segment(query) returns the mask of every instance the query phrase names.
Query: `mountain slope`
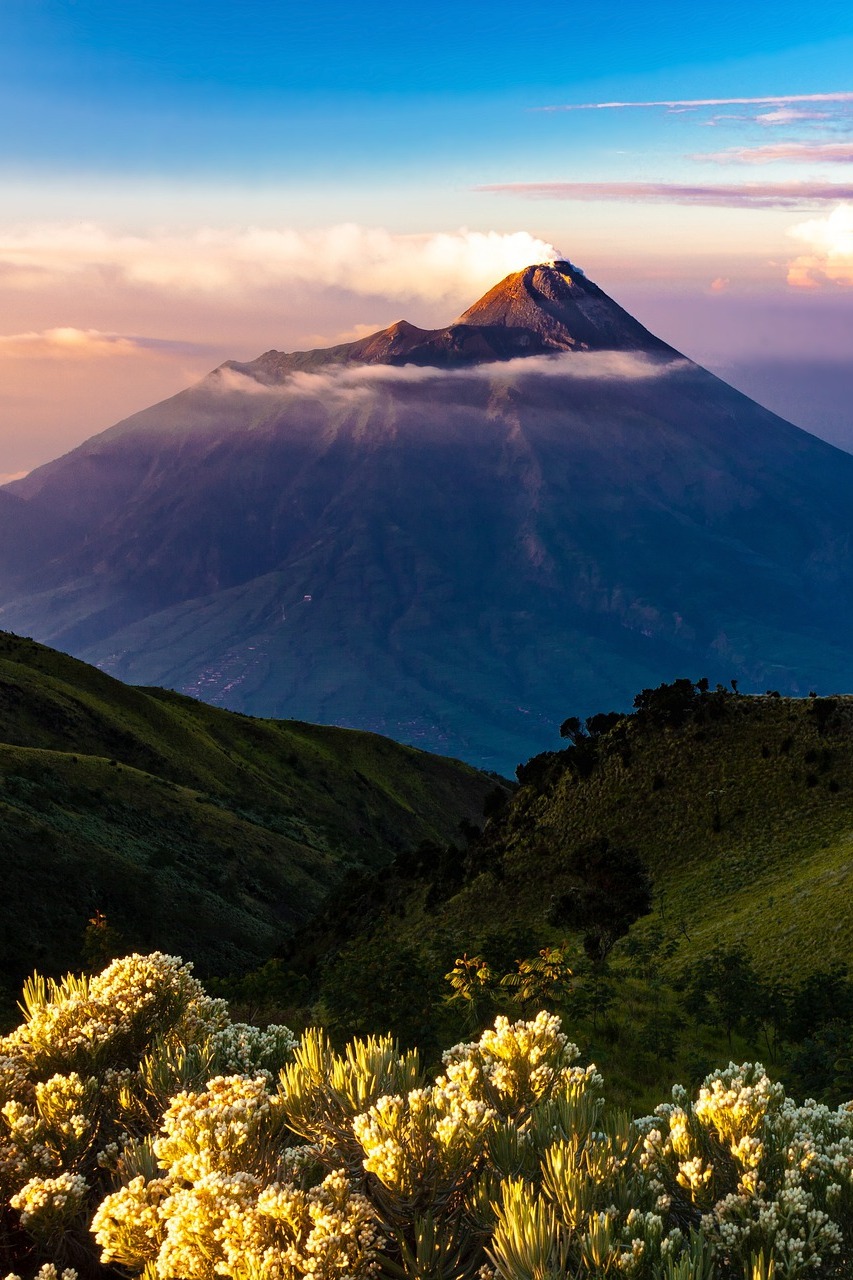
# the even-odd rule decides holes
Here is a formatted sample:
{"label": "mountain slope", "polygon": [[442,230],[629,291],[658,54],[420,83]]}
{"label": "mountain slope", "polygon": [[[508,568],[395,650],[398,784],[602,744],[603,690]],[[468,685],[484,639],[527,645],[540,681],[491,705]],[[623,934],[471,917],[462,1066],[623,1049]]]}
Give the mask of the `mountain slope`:
{"label": "mountain slope", "polygon": [[204,972],[222,972],[264,960],[297,928],[304,927],[345,872],[353,868],[379,868],[425,839],[450,839],[461,820],[478,818],[484,797],[496,783],[462,764],[417,752],[372,735],[306,724],[255,720],[216,709],[163,690],[130,688],[66,655],[0,632],[0,867],[5,891],[0,898],[0,977],[16,982],[36,965],[54,970],[78,964],[83,930],[93,912],[102,910],[130,947],[174,949],[197,961]]}
{"label": "mountain slope", "polygon": [[849,634],[853,616],[853,459],[765,411],[655,338],[575,269],[562,263],[533,267],[506,279],[446,330],[424,331],[402,322],[356,343],[309,353],[268,352],[252,363],[229,363],[186,392],[127,420],[3,491],[47,531],[37,551],[11,529],[0,566],[0,623],[67,649],[134,683],[163,684],[236,709],[366,727],[505,771],[549,743],[559,709],[627,705],[634,690],[689,668],[791,693],[853,687]]}
{"label": "mountain slope", "polygon": [[561,929],[548,916],[573,879],[568,867],[574,849],[605,837],[613,850],[632,848],[651,871],[656,909],[635,928],[661,927],[677,944],[673,968],[700,961],[717,944],[746,947],[760,975],[795,984],[814,971],[848,963],[853,941],[853,697],[791,698],[695,692],[685,699],[659,698],[656,705],[621,722],[597,741],[539,758],[521,773],[522,784],[502,814],[487,826],[484,859],[499,871],[482,876],[446,905],[435,924],[472,937],[481,932],[528,926],[548,940]]}
{"label": "mountain slope", "polygon": [[[684,680],[642,694],[633,716],[596,716],[578,745],[537,757],[519,771],[521,784],[501,810],[492,804],[482,833],[438,858],[401,858],[377,888],[368,881],[294,942],[287,959],[319,991],[322,1013],[341,1035],[391,1025],[405,1037],[418,1032],[436,1046],[502,1014],[529,1014],[543,1004],[560,1012],[573,1040],[613,1078],[617,1096],[642,1110],[667,1078],[701,1076],[733,1057],[768,1059],[782,1078],[796,1080],[800,1092],[834,1101],[849,1093],[853,858],[853,697],[789,699],[706,690]],[[534,963],[526,997],[515,984],[497,982],[523,959]],[[469,998],[448,1010],[448,972],[455,967]],[[575,974],[571,984],[547,979],[561,953]],[[364,981],[363,973],[382,973],[384,982]],[[492,971],[480,971],[473,958],[483,957]]]}

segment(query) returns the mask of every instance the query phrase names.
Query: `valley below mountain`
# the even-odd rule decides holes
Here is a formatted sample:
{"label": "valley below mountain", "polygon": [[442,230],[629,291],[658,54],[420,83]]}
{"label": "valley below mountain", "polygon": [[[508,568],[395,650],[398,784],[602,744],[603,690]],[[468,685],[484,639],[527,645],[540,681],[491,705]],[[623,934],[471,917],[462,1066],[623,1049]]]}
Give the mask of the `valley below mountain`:
{"label": "valley below mountain", "polygon": [[[633,712],[569,718],[562,727],[569,744],[518,766],[518,785],[364,732],[237,715],[166,690],[134,688],[48,647],[0,632],[0,1014],[33,966],[51,976],[126,951],[159,949],[192,961],[244,1015],[300,1027],[318,1020],[337,1039],[387,1030],[430,1053],[495,1013],[557,1006],[588,1055],[605,1064],[618,1096],[635,1106],[658,1091],[674,1062],[682,1073],[710,1070],[736,1034],[743,1053],[779,1053],[808,1090],[839,1088],[834,1062],[848,1041],[853,989],[847,967],[853,936],[849,907],[853,829],[853,698],[754,696],[685,679],[640,693]],[[474,983],[469,1006],[454,1007],[448,978],[456,972]],[[515,977],[527,965],[527,995]]]}

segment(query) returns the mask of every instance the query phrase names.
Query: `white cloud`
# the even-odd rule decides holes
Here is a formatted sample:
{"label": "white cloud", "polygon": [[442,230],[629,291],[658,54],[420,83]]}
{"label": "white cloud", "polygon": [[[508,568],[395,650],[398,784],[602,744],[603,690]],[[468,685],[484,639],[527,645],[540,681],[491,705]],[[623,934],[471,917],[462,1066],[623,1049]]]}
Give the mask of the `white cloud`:
{"label": "white cloud", "polygon": [[27,469],[15,472],[7,473],[0,473],[0,486],[2,486],[23,478],[30,473]]}
{"label": "white cloud", "polygon": [[853,204],[841,204],[826,217],[808,220],[791,228],[789,234],[804,243],[809,251],[789,264],[788,283],[799,288],[817,288],[826,284],[853,286]]}
{"label": "white cloud", "polygon": [[254,396],[272,396],[280,394],[280,388],[276,386],[271,386],[235,369],[224,367],[217,369],[204,379],[204,385],[210,390],[222,395],[235,394]]}
{"label": "white cloud", "polygon": [[94,223],[67,225],[47,225],[0,229],[0,269],[12,283],[17,273],[29,288],[88,272],[147,289],[207,294],[223,291],[236,293],[298,283],[349,290],[361,294],[397,299],[466,300],[523,266],[561,256],[554,246],[524,231],[509,233],[467,231],[402,236],[386,230],[350,224],[305,231],[288,228],[202,228],[188,233],[159,228],[140,235],[123,234]]}
{"label": "white cloud", "polygon": [[783,106],[793,103],[853,103],[853,92],[841,91],[824,93],[745,97],[731,97],[696,99],[592,102],[576,104],[562,104],[536,108],[541,111],[565,111],[646,108],[665,108],[678,111],[732,105],[754,105]]}
{"label": "white cloud", "polygon": [[691,365],[687,360],[655,358],[632,352],[598,351],[561,353],[523,357],[465,368],[447,368],[409,364],[400,366],[384,365],[337,365],[315,372],[296,371],[281,383],[269,386],[235,369],[221,368],[207,378],[205,385],[224,394],[262,395],[285,401],[319,397],[348,399],[369,396],[382,389],[402,385],[425,385],[438,381],[485,380],[493,384],[512,382],[523,376],[610,380],[645,380],[669,375]]}

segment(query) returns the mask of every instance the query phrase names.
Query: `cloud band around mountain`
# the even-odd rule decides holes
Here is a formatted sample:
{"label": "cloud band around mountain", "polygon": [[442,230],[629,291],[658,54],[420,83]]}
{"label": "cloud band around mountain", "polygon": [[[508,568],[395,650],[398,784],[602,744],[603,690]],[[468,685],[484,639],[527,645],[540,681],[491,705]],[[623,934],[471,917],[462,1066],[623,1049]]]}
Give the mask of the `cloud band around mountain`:
{"label": "cloud band around mountain", "polygon": [[454,368],[408,364],[399,366],[382,364],[334,366],[316,372],[296,371],[280,383],[267,384],[240,370],[224,365],[205,380],[206,387],[216,393],[274,397],[279,400],[312,398],[352,400],[367,397],[397,386],[412,386],[478,380],[498,384],[512,382],[523,376],[531,377],[614,380],[646,380],[668,376],[690,367],[690,362],[682,358],[662,359],[631,352],[611,351],[557,353],[522,357],[472,367]]}

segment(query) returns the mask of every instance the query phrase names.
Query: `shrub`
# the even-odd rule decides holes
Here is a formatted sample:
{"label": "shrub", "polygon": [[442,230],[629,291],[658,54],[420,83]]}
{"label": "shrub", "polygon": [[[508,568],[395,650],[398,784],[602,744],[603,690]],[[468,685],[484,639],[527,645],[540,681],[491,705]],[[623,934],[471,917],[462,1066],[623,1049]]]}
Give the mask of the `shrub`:
{"label": "shrub", "polygon": [[763,1280],[835,1275],[849,1265],[853,1214],[853,1110],[794,1103],[757,1063],[730,1067],[709,1075],[693,1100],[680,1085],[654,1115],[637,1121],[606,1106],[595,1066],[582,1066],[557,1017],[544,1013],[514,1022],[500,1016],[478,1039],[447,1050],[438,1076],[427,1080],[416,1052],[402,1052],[389,1036],[354,1040],[339,1053],[322,1030],[310,1029],[296,1046],[287,1029],[231,1025],[220,1002],[210,1000],[179,959],[157,955],[116,961],[99,978],[29,983],[24,1025],[0,1042],[4,1257],[37,1280],[78,1280],[121,1273],[145,1280],[364,1280],[377,1274],[408,1280],[531,1280],[620,1274],[640,1280]]}
{"label": "shrub", "polygon": [[6,1206],[0,1240],[5,1256],[14,1257],[33,1246],[56,1267],[91,1273],[96,1253],[87,1226],[109,1183],[109,1178],[135,1169],[149,1140],[158,1130],[171,1098],[187,1086],[202,1083],[221,1069],[262,1071],[270,1079],[296,1043],[286,1028],[268,1028],[266,1032],[230,1023],[224,1001],[211,999],[192,975],[192,967],[175,957],[157,953],[116,959],[95,977],[69,975],[59,983],[36,975],[23,988],[24,1023],[0,1041],[0,1193]]}

